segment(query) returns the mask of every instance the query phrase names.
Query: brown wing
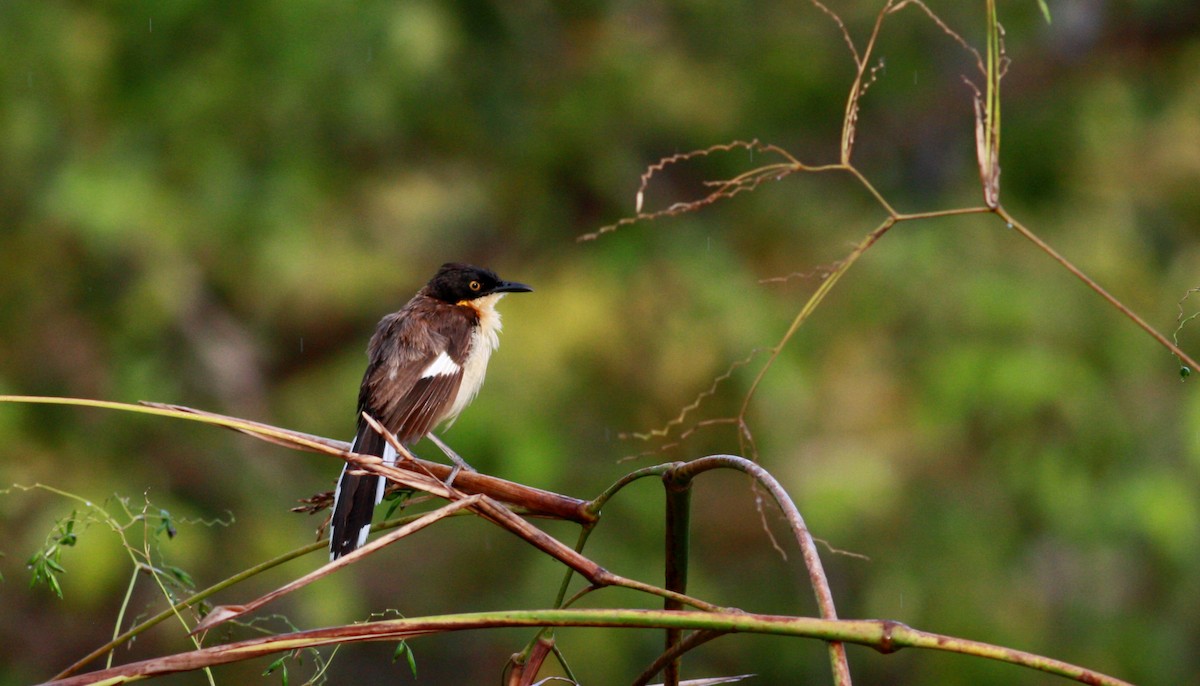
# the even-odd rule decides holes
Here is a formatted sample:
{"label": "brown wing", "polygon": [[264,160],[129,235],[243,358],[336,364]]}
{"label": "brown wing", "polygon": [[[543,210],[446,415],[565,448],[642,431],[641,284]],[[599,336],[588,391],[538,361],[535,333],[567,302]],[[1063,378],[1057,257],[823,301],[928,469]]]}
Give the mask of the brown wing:
{"label": "brown wing", "polygon": [[[381,321],[369,348],[370,362],[360,391],[359,408],[377,419],[404,444],[416,442],[434,428],[444,417],[459,391],[463,378],[462,367],[469,349],[472,320],[462,308],[418,297],[403,309]],[[366,452],[366,444],[376,443],[365,434],[376,435],[361,419],[356,444],[361,443],[359,452]],[[382,449],[382,438],[377,446]]]}

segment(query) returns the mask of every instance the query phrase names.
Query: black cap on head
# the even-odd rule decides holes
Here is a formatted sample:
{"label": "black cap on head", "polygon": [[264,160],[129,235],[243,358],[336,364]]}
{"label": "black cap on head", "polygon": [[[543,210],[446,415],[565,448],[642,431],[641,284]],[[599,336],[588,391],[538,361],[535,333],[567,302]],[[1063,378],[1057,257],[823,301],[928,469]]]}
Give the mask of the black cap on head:
{"label": "black cap on head", "polygon": [[426,288],[430,295],[446,302],[456,303],[465,300],[471,300],[496,293],[517,292],[529,292],[533,289],[525,284],[501,280],[492,270],[461,263],[445,263],[429,282]]}

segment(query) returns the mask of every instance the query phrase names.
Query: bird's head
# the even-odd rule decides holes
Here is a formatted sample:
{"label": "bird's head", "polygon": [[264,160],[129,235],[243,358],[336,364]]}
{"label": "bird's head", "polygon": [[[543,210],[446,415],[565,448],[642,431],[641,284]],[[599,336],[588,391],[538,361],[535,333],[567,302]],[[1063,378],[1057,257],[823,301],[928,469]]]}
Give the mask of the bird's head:
{"label": "bird's head", "polygon": [[448,303],[457,303],[474,300],[487,296],[512,292],[529,292],[533,289],[525,284],[502,280],[492,271],[476,266],[458,263],[448,263],[443,265],[426,286],[427,294]]}

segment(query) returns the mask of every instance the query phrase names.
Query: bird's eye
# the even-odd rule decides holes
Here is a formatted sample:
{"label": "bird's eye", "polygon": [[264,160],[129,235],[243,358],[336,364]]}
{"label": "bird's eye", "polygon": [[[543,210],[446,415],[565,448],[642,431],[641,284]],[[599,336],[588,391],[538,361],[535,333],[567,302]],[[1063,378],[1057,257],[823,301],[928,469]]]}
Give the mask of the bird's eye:
{"label": "bird's eye", "polygon": [[482,285],[478,280],[472,280],[468,285],[471,291],[477,292],[481,289]]}

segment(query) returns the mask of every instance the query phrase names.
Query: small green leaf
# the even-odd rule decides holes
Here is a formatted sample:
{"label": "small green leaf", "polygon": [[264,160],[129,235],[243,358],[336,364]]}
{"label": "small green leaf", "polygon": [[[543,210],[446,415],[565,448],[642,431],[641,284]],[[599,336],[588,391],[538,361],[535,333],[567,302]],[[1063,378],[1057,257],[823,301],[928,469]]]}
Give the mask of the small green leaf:
{"label": "small green leaf", "polygon": [[1052,23],[1050,11],[1047,4],[1046,0],[1038,0],[1038,4],[1040,9],[1047,24]]}
{"label": "small green leaf", "polygon": [[160,519],[160,523],[155,532],[157,535],[165,532],[170,540],[176,536],[177,531],[173,523],[171,514],[166,509],[160,509],[159,515]]}
{"label": "small green leaf", "polygon": [[61,586],[57,579],[57,573],[65,572],[64,568],[48,555],[57,555],[57,547],[53,547],[49,550],[36,552],[26,563],[31,572],[30,587],[35,587],[40,584],[44,584],[61,599],[63,596]]}
{"label": "small green leaf", "polygon": [[165,569],[178,581],[189,588],[195,588],[195,584],[193,578],[184,570],[176,566],[170,565],[164,565]]}
{"label": "small green leaf", "polygon": [[62,589],[56,576],[52,575],[48,575],[45,580],[47,584],[56,595],[61,599],[63,598],[63,594]]}
{"label": "small green leaf", "polygon": [[268,676],[277,669],[283,666],[284,661],[285,657],[280,657],[269,665],[266,669],[262,674],[262,676]]}
{"label": "small green leaf", "polygon": [[415,679],[417,676],[417,670],[414,653],[407,644],[406,641],[400,641],[397,646],[392,658],[393,664],[403,656],[406,661],[410,671]]}
{"label": "small green leaf", "polygon": [[286,655],[279,658],[268,666],[266,670],[262,674],[262,676],[268,676],[276,670],[281,669],[281,677],[283,685],[287,686],[289,680],[287,668],[285,661],[287,656]]}

